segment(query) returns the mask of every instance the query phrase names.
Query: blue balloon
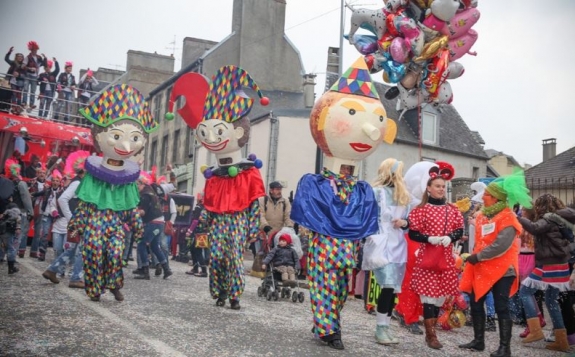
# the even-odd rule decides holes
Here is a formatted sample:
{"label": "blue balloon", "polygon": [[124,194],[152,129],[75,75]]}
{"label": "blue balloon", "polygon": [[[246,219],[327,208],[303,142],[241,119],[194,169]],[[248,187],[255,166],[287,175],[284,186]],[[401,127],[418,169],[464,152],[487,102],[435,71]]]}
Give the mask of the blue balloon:
{"label": "blue balloon", "polygon": [[263,166],[263,163],[261,159],[256,159],[254,162],[254,166],[259,169]]}
{"label": "blue balloon", "polygon": [[406,72],[406,68],[404,64],[401,64],[392,60],[389,60],[381,64],[384,70],[388,75],[390,82],[394,83],[398,83],[405,76]]}

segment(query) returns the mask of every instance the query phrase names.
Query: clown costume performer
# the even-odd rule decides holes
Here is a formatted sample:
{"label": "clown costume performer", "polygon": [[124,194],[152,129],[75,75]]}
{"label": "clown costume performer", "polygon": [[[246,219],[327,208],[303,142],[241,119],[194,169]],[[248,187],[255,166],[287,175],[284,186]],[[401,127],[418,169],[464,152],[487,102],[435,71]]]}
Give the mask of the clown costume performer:
{"label": "clown costume performer", "polygon": [[[249,140],[250,122],[247,116],[253,105],[253,100],[245,95],[241,87],[252,88],[259,96],[261,105],[267,105],[270,101],[264,97],[256,84],[246,71],[234,66],[226,66],[219,69],[210,81],[205,77],[197,73],[189,73],[181,77],[174,86],[170,102],[170,111],[172,111],[175,100],[183,94],[187,102],[178,112],[190,127],[194,129],[198,141],[216,157],[216,166],[201,168],[206,181],[204,191],[204,206],[207,214],[205,222],[210,229],[208,236],[211,252],[209,279],[210,292],[217,306],[224,306],[227,298],[230,302],[231,309],[240,310],[240,298],[244,290],[243,248],[247,239],[255,238],[258,233],[260,212],[258,198],[266,195],[259,169],[263,163],[252,154],[246,159],[241,156],[241,149]],[[168,113],[165,119],[173,119],[173,113]]]}
{"label": "clown costume performer", "polygon": [[96,149],[102,152],[102,157],[91,156],[85,162],[85,175],[76,192],[80,202],[70,222],[69,230],[76,230],[83,241],[83,251],[85,291],[92,301],[98,301],[105,288],[109,288],[118,302],[124,298],[120,291],[123,286],[122,258],[125,242],[125,224],[133,233],[136,241],[139,241],[143,233],[142,221],[137,208],[140,199],[136,182],[139,177],[140,169],[136,163],[127,159],[143,150],[148,134],[158,128],[158,123],[152,118],[148,105],[141,93],[129,85],[122,84],[114,86],[104,92],[85,108],[79,112],[93,124],[92,133]]}
{"label": "clown costume performer", "polygon": [[389,119],[372,82],[365,62],[361,57],[346,72],[315,104],[310,117],[310,127],[314,140],[326,156],[324,168],[320,174],[306,174],[299,181],[291,213],[291,219],[311,231],[308,255],[308,273],[311,306],[314,317],[313,333],[334,349],[344,349],[341,336],[340,313],[347,298],[349,278],[355,263],[355,242],[378,231],[378,208],[373,189],[366,183],[357,179],[357,163],[372,154],[383,141],[392,143],[396,133],[395,123]]}

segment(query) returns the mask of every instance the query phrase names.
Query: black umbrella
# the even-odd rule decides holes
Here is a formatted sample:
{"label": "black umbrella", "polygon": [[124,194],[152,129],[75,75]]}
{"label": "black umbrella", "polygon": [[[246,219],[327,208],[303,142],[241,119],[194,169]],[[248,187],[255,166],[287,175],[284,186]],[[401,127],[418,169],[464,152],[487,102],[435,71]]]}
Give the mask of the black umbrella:
{"label": "black umbrella", "polygon": [[0,199],[4,200],[7,199],[13,195],[14,189],[14,183],[10,180],[3,177],[0,177]]}

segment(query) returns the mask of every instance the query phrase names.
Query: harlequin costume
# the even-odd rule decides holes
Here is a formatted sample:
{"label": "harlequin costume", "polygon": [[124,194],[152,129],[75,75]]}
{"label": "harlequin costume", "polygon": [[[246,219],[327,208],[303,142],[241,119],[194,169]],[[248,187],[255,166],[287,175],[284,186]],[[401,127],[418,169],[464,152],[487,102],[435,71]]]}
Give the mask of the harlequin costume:
{"label": "harlequin costume", "polygon": [[[258,198],[266,195],[261,175],[258,170],[263,164],[252,154],[246,159],[239,158],[243,144],[238,141],[250,133],[243,131],[239,139],[224,138],[216,143],[209,142],[208,138],[201,136],[203,132],[211,130],[206,125],[217,121],[224,134],[242,125],[249,127],[249,120],[247,116],[253,105],[253,99],[246,97],[241,88],[246,87],[252,88],[259,96],[261,105],[266,105],[270,101],[263,96],[257,85],[245,70],[235,66],[224,66],[217,71],[211,81],[197,73],[189,73],[179,78],[172,91],[167,119],[172,119],[175,100],[183,94],[186,98],[186,103],[178,112],[190,127],[195,130],[199,140],[207,149],[215,154],[219,165],[212,167],[203,167],[202,171],[206,180],[203,203],[206,211],[206,225],[209,229],[210,257],[209,286],[211,295],[216,301],[216,306],[223,306],[228,298],[232,309],[240,309],[239,301],[245,286],[244,276],[243,255],[244,244],[248,238],[255,238],[258,233],[260,212]],[[212,132],[216,137],[221,134]]]}
{"label": "harlequin costume", "polygon": [[[70,222],[70,228],[77,231],[83,241],[84,279],[86,293],[94,301],[98,301],[105,288],[109,289],[119,301],[124,300],[118,290],[123,287],[122,258],[125,242],[125,223],[132,232],[137,242],[141,239],[143,232],[143,223],[137,208],[140,199],[136,182],[139,177],[140,170],[137,164],[130,160],[124,160],[121,170],[112,170],[104,166],[102,157],[90,156],[85,163],[85,175],[76,192],[80,202]],[[100,95],[87,107],[79,111],[83,116],[94,124],[94,128],[99,127],[108,128],[119,121],[124,120],[143,130],[146,134],[158,128],[158,124],[151,116],[147,103],[139,92],[130,86],[123,84],[114,86]],[[98,135],[93,135],[95,140],[98,140]]]}
{"label": "harlequin costume", "polygon": [[[356,242],[378,231],[378,207],[373,190],[366,182],[358,180],[352,171],[360,160],[368,156],[386,138],[382,134],[393,125],[387,123],[385,110],[375,89],[365,62],[360,58],[344,74],[315,104],[310,119],[310,126],[313,138],[326,156],[325,166],[320,174],[306,174],[299,180],[291,212],[291,220],[311,231],[308,253],[308,276],[310,292],[310,299],[314,325],[312,332],[334,349],[345,349],[341,337],[341,312],[347,298],[352,270],[355,266]],[[350,129],[329,137],[338,126]]]}
{"label": "harlequin costume", "polygon": [[[308,275],[312,312],[314,316],[314,333],[320,337],[340,337],[341,333],[340,315],[348,294],[349,277],[355,265],[355,242],[377,232],[378,207],[372,189],[369,184],[352,176],[337,175],[324,168],[323,174],[307,174],[303,176],[298,185],[291,212],[291,219],[311,231],[308,253]],[[335,195],[331,182],[342,188]],[[352,189],[343,193],[345,184]]]}

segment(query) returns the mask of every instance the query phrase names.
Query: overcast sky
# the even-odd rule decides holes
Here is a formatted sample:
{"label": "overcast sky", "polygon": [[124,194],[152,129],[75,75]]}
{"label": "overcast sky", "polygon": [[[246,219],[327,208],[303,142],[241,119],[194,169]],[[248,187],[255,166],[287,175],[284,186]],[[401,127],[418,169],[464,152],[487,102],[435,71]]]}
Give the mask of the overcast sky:
{"label": "overcast sky", "polygon": [[[480,20],[474,27],[480,36],[472,50],[479,52],[476,57],[466,55],[460,61],[467,69],[462,77],[450,81],[454,91],[454,105],[472,130],[478,130],[486,142],[485,148],[492,148],[513,156],[521,163],[538,164],[542,159],[541,139],[556,138],[558,154],[575,145],[575,119],[573,113],[575,98],[575,50],[572,45],[575,32],[575,1],[567,0],[509,0],[505,1],[479,0]],[[125,69],[126,54],[129,49],[170,55],[175,35],[176,71],[180,69],[181,48],[184,36],[220,41],[231,32],[232,0],[101,0],[97,1],[79,0],[0,0],[0,51],[6,52],[13,44],[16,51],[27,53],[26,44],[30,39],[39,42],[41,53],[57,58],[61,65],[68,60],[73,60],[75,75],[82,68],[100,68]],[[316,91],[323,91],[328,46],[339,47],[340,0],[287,0],[286,34],[300,52],[306,72],[318,73]],[[344,69],[360,56],[354,47],[344,42]],[[360,7],[377,8],[382,6],[383,0],[349,0]],[[345,32],[349,31],[350,13],[347,9],[345,16]],[[5,63],[0,69],[4,73],[8,67]],[[373,78],[381,82],[380,73]]]}

